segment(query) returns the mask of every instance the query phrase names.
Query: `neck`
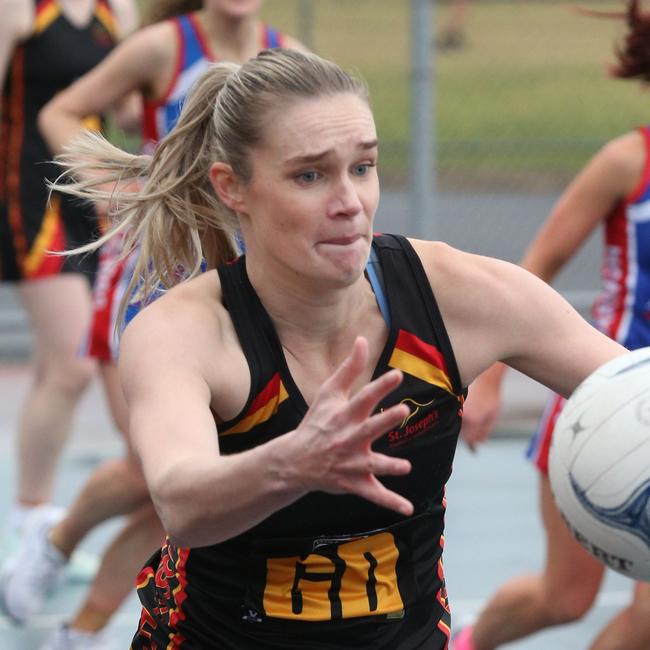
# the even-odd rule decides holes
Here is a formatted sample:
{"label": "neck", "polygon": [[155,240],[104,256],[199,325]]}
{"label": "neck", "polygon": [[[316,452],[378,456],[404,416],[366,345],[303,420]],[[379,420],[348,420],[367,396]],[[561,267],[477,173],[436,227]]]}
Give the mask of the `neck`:
{"label": "neck", "polygon": [[233,18],[216,11],[211,11],[204,9],[197,13],[197,17],[203,29],[211,50],[217,59],[230,61],[238,63],[242,63],[253,57],[259,52],[261,41],[260,37],[261,29],[261,22],[255,14],[239,18]]}
{"label": "neck", "polygon": [[69,21],[79,26],[84,25],[89,21],[95,9],[95,0],[72,1],[70,0],[58,0],[58,4],[61,9]]}
{"label": "neck", "polygon": [[258,274],[255,268],[246,267],[250,281],[272,320],[282,344],[292,341],[312,342],[316,344],[329,343],[339,340],[345,344],[349,338],[352,342],[358,332],[363,329],[362,324],[372,314],[379,313],[373,291],[363,274],[351,285],[334,287],[323,282],[320,286],[313,283],[291,282],[285,278],[271,277],[267,269]]}
{"label": "neck", "polygon": [[345,286],[301,281],[300,277],[269,272],[268,266],[251,267],[247,264],[249,279],[270,316],[283,349],[289,369],[307,402],[311,403],[323,381],[333,373],[350,353],[357,336],[362,335],[367,339],[370,351],[367,367],[355,383],[354,392],[370,380],[388,336],[388,328],[379,310],[373,290],[363,274]]}

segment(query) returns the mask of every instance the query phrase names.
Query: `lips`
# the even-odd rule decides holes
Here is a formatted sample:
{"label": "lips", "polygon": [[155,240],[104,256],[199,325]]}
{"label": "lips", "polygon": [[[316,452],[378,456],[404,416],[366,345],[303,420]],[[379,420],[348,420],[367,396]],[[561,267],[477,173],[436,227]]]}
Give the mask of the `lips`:
{"label": "lips", "polygon": [[342,236],[330,238],[322,241],[321,243],[326,244],[344,246],[349,245],[355,242],[361,238],[361,235],[357,234],[353,234],[355,235]]}

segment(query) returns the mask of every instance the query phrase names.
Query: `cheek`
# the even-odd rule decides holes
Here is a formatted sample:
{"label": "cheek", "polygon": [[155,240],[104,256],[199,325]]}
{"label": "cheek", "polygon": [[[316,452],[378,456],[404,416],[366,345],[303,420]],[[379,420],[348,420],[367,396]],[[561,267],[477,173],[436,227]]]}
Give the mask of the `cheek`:
{"label": "cheek", "polygon": [[368,211],[373,214],[379,202],[380,195],[378,178],[374,177],[360,193],[361,200]]}

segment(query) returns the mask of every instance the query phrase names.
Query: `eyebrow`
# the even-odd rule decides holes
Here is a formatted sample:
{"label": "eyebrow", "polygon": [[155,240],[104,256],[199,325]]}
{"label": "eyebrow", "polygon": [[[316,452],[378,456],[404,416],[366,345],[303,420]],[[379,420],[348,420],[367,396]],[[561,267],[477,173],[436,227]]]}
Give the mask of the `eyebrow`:
{"label": "eyebrow", "polygon": [[[286,161],[287,165],[297,164],[314,163],[332,154],[334,149],[328,149],[323,151],[309,154],[295,156]],[[359,143],[358,148],[364,150],[368,150],[376,148],[378,145],[378,139],[376,139]]]}

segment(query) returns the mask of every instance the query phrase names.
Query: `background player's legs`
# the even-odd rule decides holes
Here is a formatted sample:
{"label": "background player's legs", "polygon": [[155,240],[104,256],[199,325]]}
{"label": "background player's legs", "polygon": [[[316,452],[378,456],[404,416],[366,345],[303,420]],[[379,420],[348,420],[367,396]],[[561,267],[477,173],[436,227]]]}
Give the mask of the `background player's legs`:
{"label": "background player's legs", "polygon": [[[108,460],[101,464],[92,474],[62,520],[51,530],[50,539],[59,550],[69,557],[83,537],[98,524],[112,517],[129,513],[149,502],[148,490],[138,461],[131,452],[129,447],[124,458]],[[127,412],[126,405],[119,382],[116,365],[112,363],[105,363],[100,365],[112,418],[125,439],[125,444],[129,445],[127,430]]]}
{"label": "background player's legs", "polygon": [[88,386],[96,366],[94,360],[78,357],[78,349],[89,326],[91,314],[91,291],[87,279],[80,274],[69,273],[21,283],[19,292],[21,300],[29,316],[34,335],[34,380],[22,409],[18,439],[18,503],[24,506],[34,506],[50,501],[55,472],[61,451],[69,433],[74,410],[84,390]]}
{"label": "background player's legs", "polygon": [[57,648],[85,647],[96,639],[94,633],[103,628],[133,588],[136,575],[146,560],[160,546],[163,536],[162,527],[151,503],[140,465],[131,449],[128,436],[128,414],[115,363],[101,363],[100,368],[113,422],[123,435],[127,449],[126,457],[105,462],[93,472],[68,511],[60,520],[54,519],[30,528],[16,562],[4,572],[7,577],[3,591],[4,608],[17,620],[24,621],[40,610],[50,590],[55,587],[68,559],[82,539],[98,524],[114,516],[131,513],[124,528],[107,549],[93,585],[78,614],[68,627],[57,631],[50,641],[50,647]]}
{"label": "background player's legs", "polygon": [[151,554],[161,546],[164,535],[163,528],[151,502],[130,515],[125,526],[106,550],[98,573],[86,597],[77,613],[70,623],[72,629],[89,632],[97,632],[103,628],[128,595],[133,591],[137,574]]}
{"label": "background player's legs", "polygon": [[590,650],[647,650],[650,646],[650,583],[637,583],[635,586],[634,599],[632,603],[615,617],[599,635],[590,648]]}
{"label": "background player's legs", "polygon": [[574,538],[566,526],[553,500],[547,475],[540,477],[540,502],[547,540],[547,550],[546,565],[542,574],[517,577],[503,585],[490,600],[474,626],[471,636],[475,650],[491,650],[505,643],[528,635],[543,628],[573,621],[583,616],[593,603],[604,573],[604,566],[584,550]]}
{"label": "background player's legs", "polygon": [[[5,609],[17,620],[24,621],[39,611],[50,591],[56,586],[68,560],[79,543],[95,526],[114,516],[133,513],[144,507],[148,519],[152,510],[148,491],[140,465],[128,445],[128,438],[125,427],[123,432],[128,449],[125,458],[106,461],[93,472],[65,516],[47,519],[40,525],[32,525],[25,534],[25,541],[13,562],[5,570],[6,579],[3,591]],[[141,516],[135,518],[116,542],[118,550],[127,547],[122,556],[117,553],[109,559],[110,573],[103,576],[100,584],[108,583],[109,598],[102,612],[110,616],[132,586],[137,570],[131,571],[133,562],[143,563],[154,547],[148,546],[145,552],[132,559],[129,554],[138,551],[138,543],[146,543],[154,535],[159,543],[162,534],[157,519],[153,526],[147,521],[148,528],[153,528],[153,533],[139,528]],[[126,427],[126,406],[118,380],[115,365],[104,367],[105,384],[114,420],[118,425]]]}
{"label": "background player's legs", "polygon": [[106,461],[95,470],[62,520],[50,532],[50,540],[65,556],[69,557],[83,538],[97,525],[115,516],[131,513],[136,509],[149,502],[149,494],[138,461],[130,455],[124,458]]}

